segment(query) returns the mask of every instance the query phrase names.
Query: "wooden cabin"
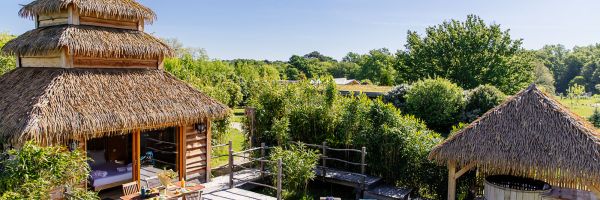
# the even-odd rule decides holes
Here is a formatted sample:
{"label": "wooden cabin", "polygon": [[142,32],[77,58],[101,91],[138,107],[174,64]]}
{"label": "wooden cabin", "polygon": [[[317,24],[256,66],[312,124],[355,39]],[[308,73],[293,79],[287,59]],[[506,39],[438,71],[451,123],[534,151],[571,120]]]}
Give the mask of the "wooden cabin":
{"label": "wooden cabin", "polygon": [[[448,169],[448,199],[456,199],[456,181],[469,170],[477,170],[479,175],[487,176],[485,192],[500,194],[496,195],[486,194],[490,199],[540,199],[538,194],[533,194],[531,198],[525,198],[519,194],[537,192],[530,188],[516,192],[517,188],[488,184],[498,177],[513,177],[499,182],[520,182],[514,179],[536,179],[528,182],[542,182],[549,183],[553,191],[541,194],[550,196],[567,191],[578,191],[568,193],[588,195],[587,198],[573,198],[577,199],[588,199],[592,194],[600,198],[600,135],[594,127],[584,119],[571,112],[551,97],[542,92],[533,84],[526,89],[511,97],[500,105],[492,109],[466,127],[450,137],[431,151],[429,158],[437,163],[447,165]],[[546,190],[546,187],[540,187],[540,190]]]}
{"label": "wooden cabin", "polygon": [[19,146],[30,139],[44,145],[65,145],[87,151],[87,156],[94,160],[89,163],[92,170],[89,184],[97,191],[153,176],[161,169],[171,169],[177,172],[180,179],[203,181],[210,174],[211,120],[223,117],[230,111],[226,106],[202,93],[163,70],[163,59],[173,54],[172,49],[157,38],[144,32],[144,24],[152,22],[156,17],[151,10],[132,0],[36,0],[24,6],[19,12],[21,16],[35,20],[35,28],[7,43],[2,50],[17,57],[17,68],[0,77],[0,137],[11,146]]}

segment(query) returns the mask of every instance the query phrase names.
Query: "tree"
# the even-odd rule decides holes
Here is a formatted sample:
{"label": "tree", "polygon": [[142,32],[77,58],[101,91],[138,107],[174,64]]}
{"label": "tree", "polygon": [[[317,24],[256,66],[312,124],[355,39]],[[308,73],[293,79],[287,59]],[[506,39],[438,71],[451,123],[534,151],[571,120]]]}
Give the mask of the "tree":
{"label": "tree", "polygon": [[535,64],[534,72],[535,76],[535,80],[534,83],[541,88],[546,92],[552,94],[554,94],[556,89],[555,88],[555,80],[553,75],[551,71],[543,64],[539,62]]}
{"label": "tree", "polygon": [[556,91],[560,92],[564,92],[567,88],[567,84],[570,78],[565,81],[563,80],[567,71],[566,57],[570,54],[570,50],[566,49],[564,45],[556,44],[558,45],[546,45],[535,53],[536,56],[542,63],[545,66],[551,71],[556,82]]}
{"label": "tree", "polygon": [[506,95],[499,90],[493,86],[489,85],[482,85],[468,92],[467,97],[465,111],[465,117],[464,121],[470,122],[480,116],[484,113],[500,104],[506,99]]}
{"label": "tree", "polygon": [[280,158],[283,164],[282,167],[282,173],[285,178],[282,180],[282,184],[284,191],[284,199],[300,199],[306,195],[309,181],[312,181],[316,176],[314,170],[318,163],[319,155],[315,150],[311,150],[305,147],[307,146],[300,144],[302,145],[290,145],[288,149],[285,149],[281,147],[275,147],[270,156],[270,167],[272,172],[278,173],[277,163]]}
{"label": "tree", "polygon": [[387,85],[387,86],[395,84],[395,78],[397,74],[396,70],[393,65],[394,65],[395,58],[393,54],[390,53],[388,49],[383,48],[369,51],[369,53],[365,55],[359,56],[356,58],[348,58],[348,60],[356,59],[358,65],[361,66],[357,78],[362,80],[367,79],[378,85]]}
{"label": "tree", "polygon": [[307,54],[303,56],[304,58],[311,59],[316,59],[320,61],[321,62],[337,62],[336,60],[330,57],[323,55],[319,52],[318,51],[314,51],[312,52]]}
{"label": "tree", "polygon": [[[0,75],[1,75],[15,68],[16,66],[16,60],[14,56],[7,56],[0,53]],[[5,33],[0,33],[0,49],[9,41],[16,37],[15,36]]]}
{"label": "tree", "polygon": [[447,133],[451,126],[458,122],[465,105],[465,100],[463,96],[463,89],[448,80],[441,78],[437,78],[433,79],[427,79],[414,83],[406,95],[406,111],[425,121],[428,127],[432,129]]}
{"label": "tree", "polygon": [[0,173],[0,199],[50,199],[50,192],[59,189],[68,188],[74,191],[73,193],[86,199],[99,199],[95,193],[86,191],[85,187],[81,187],[83,182],[88,178],[90,168],[87,164],[85,155],[79,150],[69,151],[63,147],[52,146],[48,147],[42,147],[30,142],[28,142],[19,149],[13,149],[8,151],[6,157],[0,160],[0,169],[2,169],[2,173]]}
{"label": "tree", "polygon": [[567,90],[568,98],[574,99],[572,98],[578,98],[585,93],[585,88],[583,86],[576,83],[568,88]]}
{"label": "tree", "polygon": [[596,128],[600,128],[600,111],[596,108],[593,113],[588,119],[588,121],[590,121]]}
{"label": "tree", "polygon": [[407,78],[411,81],[415,81],[425,77],[431,77],[438,76],[449,80],[466,89],[471,89],[481,85],[488,84],[493,85],[506,93],[512,94],[525,87],[533,81],[533,54],[524,51],[522,47],[522,39],[513,40],[507,30],[503,31],[498,24],[487,25],[482,19],[474,15],[469,15],[464,22],[453,20],[444,22],[439,25],[426,28],[426,36],[422,37],[413,31],[409,31],[406,44],[407,54],[398,70],[409,74]]}

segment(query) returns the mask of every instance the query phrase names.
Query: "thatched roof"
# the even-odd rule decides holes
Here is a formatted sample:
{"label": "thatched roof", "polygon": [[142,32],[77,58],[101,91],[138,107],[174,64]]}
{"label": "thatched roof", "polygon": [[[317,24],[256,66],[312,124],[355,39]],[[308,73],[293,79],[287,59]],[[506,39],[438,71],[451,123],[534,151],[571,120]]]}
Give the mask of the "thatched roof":
{"label": "thatched roof", "polygon": [[47,144],[53,144],[60,143],[73,138],[91,138],[124,133],[129,130],[138,129],[145,130],[170,126],[190,124],[200,122],[204,117],[215,118],[221,118],[229,113],[229,109],[224,105],[212,99],[164,71],[155,69],[81,69],[18,68],[0,77],[0,137],[15,144],[28,140],[33,140]]}
{"label": "thatched roof", "polygon": [[590,123],[569,111],[558,102],[538,89],[535,85],[531,86],[510,98],[502,104],[491,110],[465,128],[434,148],[428,157],[441,164],[454,161],[463,166],[470,163],[475,162],[480,170],[490,173],[523,176],[545,180],[551,183],[567,183],[574,184],[600,180],[600,135]]}
{"label": "thatched roof", "polygon": [[171,56],[173,52],[170,47],[151,35],[140,31],[91,26],[73,25],[62,25],[35,29],[27,32],[8,42],[2,49],[5,53],[14,54],[35,56],[61,52],[59,51],[66,48],[72,55],[76,55],[88,57],[109,57],[132,58],[157,58],[161,56]]}
{"label": "thatched roof", "polygon": [[77,7],[80,13],[91,16],[97,16],[124,19],[144,19],[148,22],[151,22],[156,19],[155,13],[150,9],[140,4],[133,0],[36,0],[26,5],[19,11],[19,15],[26,18],[32,18],[38,15],[56,13],[66,10],[70,4]]}

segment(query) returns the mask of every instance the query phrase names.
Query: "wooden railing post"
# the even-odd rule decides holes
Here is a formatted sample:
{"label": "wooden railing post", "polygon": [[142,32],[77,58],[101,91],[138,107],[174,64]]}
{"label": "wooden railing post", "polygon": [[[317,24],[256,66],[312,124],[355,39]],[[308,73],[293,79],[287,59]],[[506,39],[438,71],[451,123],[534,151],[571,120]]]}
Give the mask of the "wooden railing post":
{"label": "wooden railing post", "polygon": [[282,159],[280,159],[282,158],[278,159],[277,164],[278,171],[277,176],[277,199],[280,200],[282,199]]}
{"label": "wooden railing post", "polygon": [[325,167],[326,167],[326,160],[327,162],[326,155],[327,149],[326,142],[323,142],[322,147],[322,155],[323,159],[322,162],[323,162],[322,166]]}
{"label": "wooden railing post", "polygon": [[265,142],[261,143],[261,149],[260,162],[259,160],[260,164],[260,176],[262,180],[264,178],[264,174],[265,168],[263,160],[266,160],[265,155],[265,143],[263,143]]}
{"label": "wooden railing post", "polygon": [[230,189],[233,188],[234,184],[234,165],[233,152],[232,143],[231,139],[228,143],[228,147],[229,157],[228,155],[229,163],[229,168],[230,172],[229,181],[229,187]]}
{"label": "wooden railing post", "polygon": [[361,174],[365,175],[365,163],[366,151],[366,147],[362,147],[361,152]]}
{"label": "wooden railing post", "polygon": [[322,167],[323,165],[322,172],[322,176],[325,177],[326,177],[326,166],[327,166],[326,164],[327,158],[326,154],[327,150],[326,142],[323,142],[322,147],[322,155],[323,153],[322,158],[323,158],[322,163],[323,161]]}

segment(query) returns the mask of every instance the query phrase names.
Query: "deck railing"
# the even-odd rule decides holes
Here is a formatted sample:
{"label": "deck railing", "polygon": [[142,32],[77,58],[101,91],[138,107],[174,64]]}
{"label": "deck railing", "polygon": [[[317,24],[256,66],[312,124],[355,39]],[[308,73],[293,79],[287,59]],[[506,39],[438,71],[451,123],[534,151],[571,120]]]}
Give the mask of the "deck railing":
{"label": "deck railing", "polygon": [[[362,147],[361,149],[347,149],[335,148],[328,146],[326,142],[323,142],[321,145],[317,144],[309,144],[301,142],[291,142],[297,144],[301,144],[310,147],[318,149],[321,151],[321,157],[322,163],[320,166],[321,170],[321,174],[324,178],[327,174],[327,170],[329,169],[327,166],[327,161],[334,161],[360,167],[360,175],[361,179],[360,188],[363,189],[365,188],[367,175],[366,174],[366,167],[368,166],[366,163],[366,156],[367,154],[366,147]],[[331,157],[326,153],[329,151],[333,151],[351,153],[360,153],[360,163],[354,162],[347,160]]]}
{"label": "deck railing", "polygon": [[[277,199],[280,200],[282,199],[282,168],[283,164],[281,159],[274,161],[269,160],[266,151],[274,147],[267,147],[265,143],[261,143],[261,146],[244,150],[237,152],[233,151],[232,141],[227,142],[229,143],[224,144],[214,145],[212,149],[217,148],[228,147],[228,154],[222,155],[210,156],[213,158],[228,157],[228,164],[222,166],[216,169],[228,168],[229,174],[229,188],[235,188],[235,181],[240,181],[236,184],[240,185],[245,184],[249,184],[263,187],[270,188],[277,191]],[[260,173],[260,179],[263,180],[267,176],[275,176],[276,180],[276,185],[274,186],[262,183],[255,182],[237,178],[234,175],[236,168],[245,169],[250,169],[244,166],[250,163],[254,163],[258,161],[258,169]],[[265,169],[265,164],[270,164],[268,163],[277,165],[277,174]],[[247,161],[240,163],[235,163],[235,157],[242,158]],[[256,155],[260,153],[260,157],[256,158],[252,157],[252,155]]]}

